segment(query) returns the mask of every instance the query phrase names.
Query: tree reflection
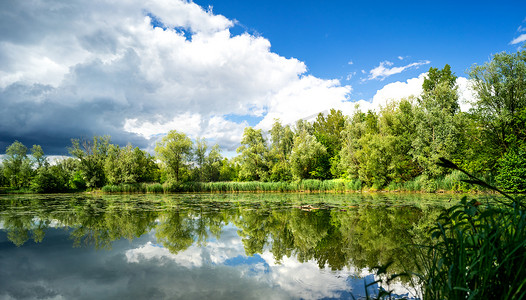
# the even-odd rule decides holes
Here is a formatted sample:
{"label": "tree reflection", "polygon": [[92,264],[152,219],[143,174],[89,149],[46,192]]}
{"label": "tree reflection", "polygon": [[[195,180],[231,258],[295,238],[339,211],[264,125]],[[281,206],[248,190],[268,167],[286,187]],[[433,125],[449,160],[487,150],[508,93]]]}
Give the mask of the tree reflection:
{"label": "tree reflection", "polygon": [[203,248],[211,238],[220,239],[224,226],[231,224],[237,227],[247,256],[259,254],[269,250],[278,263],[286,257],[296,257],[299,262],[316,261],[320,268],[329,267],[337,271],[346,267],[369,268],[393,262],[391,272],[415,270],[416,265],[411,245],[425,242],[425,231],[434,221],[440,209],[431,207],[421,208],[407,206],[369,205],[365,204],[357,207],[306,210],[296,207],[263,203],[223,206],[213,202],[197,201],[190,203],[171,198],[147,199],[136,197],[74,197],[58,199],[23,199],[15,198],[10,201],[3,201],[0,207],[0,220],[9,240],[19,247],[31,239],[35,242],[41,242],[44,238],[47,228],[54,224],[69,227],[69,234],[75,246],[92,246],[98,249],[109,249],[114,241],[122,239],[133,240],[155,229],[156,241],[174,254],[187,249],[194,244]]}

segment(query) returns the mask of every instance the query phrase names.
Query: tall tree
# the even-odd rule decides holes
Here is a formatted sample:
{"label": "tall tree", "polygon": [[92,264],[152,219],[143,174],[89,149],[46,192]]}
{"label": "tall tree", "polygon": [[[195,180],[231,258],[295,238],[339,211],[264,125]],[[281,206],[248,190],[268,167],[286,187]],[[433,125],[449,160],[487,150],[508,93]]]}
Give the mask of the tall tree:
{"label": "tall tree", "polygon": [[79,160],[79,165],[78,167],[87,186],[91,188],[102,187],[106,182],[104,170],[104,164],[110,145],[110,136],[94,136],[92,140],[85,139],[81,140],[77,139],[72,139],[72,147],[68,149],[71,155]]}
{"label": "tall tree", "polygon": [[268,180],[268,166],[267,161],[268,151],[265,139],[264,139],[261,129],[256,130],[251,127],[246,127],[244,130],[243,137],[241,141],[241,146],[236,150],[240,155],[240,166],[239,177],[243,180]]}
{"label": "tall tree", "polygon": [[5,156],[3,160],[4,170],[4,175],[9,182],[11,186],[17,188],[23,187],[29,185],[29,181],[31,174],[32,169],[31,162],[27,155],[28,150],[27,147],[20,142],[15,140],[11,145],[7,147]]}
{"label": "tall tree", "polygon": [[441,70],[431,68],[423,83],[423,91],[418,100],[419,105],[415,111],[415,137],[412,144],[413,148],[412,153],[413,157],[422,168],[427,175],[435,176],[445,173],[444,169],[437,166],[438,159],[442,157],[453,159],[457,154],[461,139],[461,130],[459,127],[459,121],[456,115],[459,110],[456,77],[451,71],[448,64]]}
{"label": "tall tree", "polygon": [[204,171],[205,173],[206,156],[208,148],[207,141],[203,138],[197,138],[195,143],[194,156],[196,165],[197,181],[205,181],[204,178],[205,176]]}
{"label": "tall tree", "polygon": [[289,181],[292,179],[292,175],[290,171],[290,166],[289,159],[293,145],[294,134],[289,125],[283,126],[277,118],[269,132],[271,136],[270,157],[271,181]]}
{"label": "tall tree", "polygon": [[295,179],[323,178],[324,172],[323,166],[321,163],[327,154],[326,148],[311,134],[306,130],[299,131],[294,139],[294,144],[290,158],[291,170]]}
{"label": "tall tree", "polygon": [[159,160],[163,163],[170,176],[174,176],[173,177],[177,183],[180,179],[181,170],[185,168],[191,159],[192,151],[192,141],[183,133],[177,132],[176,130],[172,130],[156,144],[155,151]]}
{"label": "tall tree", "polygon": [[219,145],[215,144],[210,150],[205,159],[203,171],[203,180],[207,182],[217,181],[220,180],[220,173],[222,165],[223,159]]}
{"label": "tall tree", "polygon": [[346,119],[341,110],[331,109],[329,114],[325,117],[322,113],[318,114],[316,121],[313,123],[314,135],[319,142],[326,148],[327,152],[326,156],[322,158],[321,164],[324,179],[339,175],[336,170],[340,160],[339,153],[342,147],[342,133],[345,127]]}
{"label": "tall tree", "polygon": [[483,131],[487,150],[492,158],[490,162],[493,166],[500,157],[518,142],[526,140],[523,117],[526,109],[526,49],[513,54],[503,53],[496,54],[491,61],[481,65],[476,65],[471,68],[470,75],[477,98],[474,104],[473,113]]}
{"label": "tall tree", "polygon": [[482,132],[480,142],[475,144],[479,146],[478,159],[485,165],[489,165],[491,171],[497,170],[496,182],[504,189],[515,192],[526,191],[526,168],[525,164],[526,140],[526,49],[512,54],[504,53],[495,54],[491,61],[479,66],[475,65],[471,68],[470,77],[473,83],[473,87],[477,95],[472,112]]}
{"label": "tall tree", "polygon": [[44,154],[42,147],[39,145],[33,145],[33,147],[31,149],[31,155],[35,164],[37,169],[47,166],[47,160]]}

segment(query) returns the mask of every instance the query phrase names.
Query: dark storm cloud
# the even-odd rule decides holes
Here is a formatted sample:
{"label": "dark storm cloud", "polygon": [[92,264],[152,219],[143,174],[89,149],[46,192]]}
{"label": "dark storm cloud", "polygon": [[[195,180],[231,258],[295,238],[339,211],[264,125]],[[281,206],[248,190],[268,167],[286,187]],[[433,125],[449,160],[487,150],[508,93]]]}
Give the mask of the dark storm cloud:
{"label": "dark storm cloud", "polygon": [[[219,143],[223,149],[236,149],[246,124],[244,116],[271,119],[285,114],[291,119],[318,112],[319,98],[332,107],[344,100],[351,87],[341,86],[339,81],[317,79],[312,76],[304,76],[306,65],[297,59],[283,57],[270,51],[270,42],[263,37],[246,34],[233,36],[229,30],[235,23],[223,16],[214,14],[190,1],[179,0],[169,1],[152,0],[106,1],[5,0],[0,2],[0,154],[16,139],[27,145],[40,144],[48,155],[65,154],[71,138],[90,138],[94,135],[111,135],[113,142],[120,144],[128,143],[151,150],[157,138],[174,129],[187,134],[193,138],[200,136]],[[242,116],[234,121],[226,116]]]}

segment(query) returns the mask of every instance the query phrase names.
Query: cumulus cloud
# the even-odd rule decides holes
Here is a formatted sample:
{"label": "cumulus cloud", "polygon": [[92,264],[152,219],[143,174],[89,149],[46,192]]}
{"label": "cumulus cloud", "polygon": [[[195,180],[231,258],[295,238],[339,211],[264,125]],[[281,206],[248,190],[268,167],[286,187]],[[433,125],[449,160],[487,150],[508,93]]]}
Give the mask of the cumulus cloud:
{"label": "cumulus cloud", "polygon": [[42,1],[1,1],[0,6],[0,72],[0,152],[16,139],[27,145],[40,144],[48,154],[64,154],[71,138],[89,138],[94,135],[111,135],[113,142],[124,144],[129,142],[146,149],[168,130],[175,129],[186,133],[193,137],[201,136],[214,139],[224,148],[233,149],[239,141],[246,122],[228,120],[227,115],[261,117],[264,125],[275,117],[283,117],[295,112],[294,117],[313,113],[346,101],[351,88],[343,85],[337,80],[323,80],[306,74],[307,69],[304,63],[294,58],[286,58],[272,52],[270,42],[262,37],[249,34],[232,35],[230,31],[236,22],[187,1],[135,0],[125,2],[103,1],[78,1],[54,2]]}
{"label": "cumulus cloud", "polygon": [[380,62],[379,66],[376,67],[370,70],[368,80],[375,80],[373,79],[383,80],[388,77],[397,74],[401,73],[406,70],[413,68],[417,68],[423,65],[429,64],[431,62],[426,60],[424,61],[415,62],[404,66],[398,67],[394,67],[394,62],[386,61]]}
{"label": "cumulus cloud", "polygon": [[264,118],[257,126],[259,128],[270,129],[275,119],[280,119],[283,124],[292,124],[296,121],[331,108],[339,109],[347,104],[346,97],[351,91],[351,86],[341,86],[339,80],[323,80],[310,75],[302,77],[300,80],[295,81],[272,96],[269,102],[268,111]]}
{"label": "cumulus cloud", "polygon": [[[347,105],[343,111],[349,115],[354,113],[356,106],[362,111],[366,111],[370,110],[375,111],[379,111],[390,103],[395,102],[399,102],[401,99],[413,97],[417,97],[423,92],[422,85],[428,72],[420,74],[418,77],[408,79],[404,82],[399,81],[387,84],[376,92],[371,101],[361,100],[354,102],[354,105]],[[456,82],[458,87],[459,103],[461,111],[467,112],[471,108],[473,103],[477,99],[470,80],[464,77],[458,77]]]}
{"label": "cumulus cloud", "polygon": [[524,42],[525,40],[526,42],[526,34],[522,34],[512,40],[510,43],[512,45],[513,45]]}

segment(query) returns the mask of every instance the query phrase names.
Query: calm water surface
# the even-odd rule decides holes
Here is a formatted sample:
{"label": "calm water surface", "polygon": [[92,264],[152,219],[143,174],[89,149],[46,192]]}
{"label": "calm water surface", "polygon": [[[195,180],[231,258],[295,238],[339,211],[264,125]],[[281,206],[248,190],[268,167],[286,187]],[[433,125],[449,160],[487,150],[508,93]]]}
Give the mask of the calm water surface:
{"label": "calm water surface", "polygon": [[[407,249],[409,244],[423,242],[427,239],[422,233],[432,224],[444,205],[449,205],[450,196],[428,195],[292,194],[111,195],[104,196],[75,194],[71,195],[38,195],[0,196],[0,299],[318,299],[344,299],[359,298],[365,296],[365,285],[379,279],[372,268],[393,261],[389,273],[415,270],[414,256]],[[367,289],[373,295],[380,288],[392,290],[395,294],[411,298],[416,294],[407,282],[398,281],[390,285],[374,284]]]}

